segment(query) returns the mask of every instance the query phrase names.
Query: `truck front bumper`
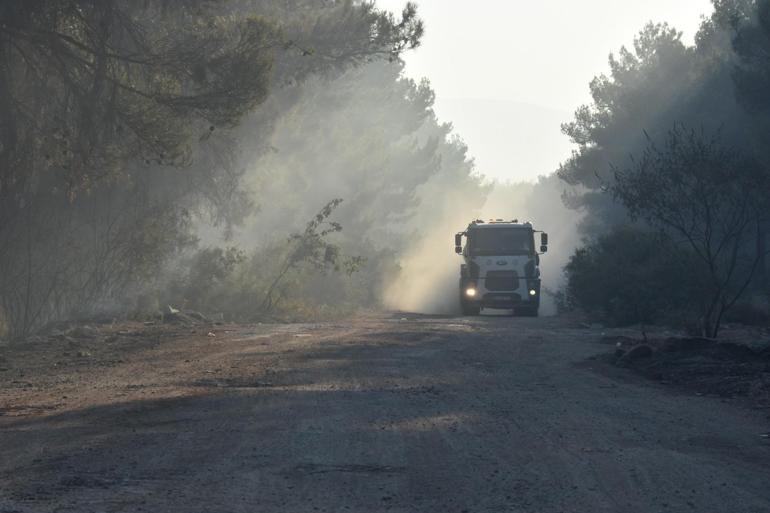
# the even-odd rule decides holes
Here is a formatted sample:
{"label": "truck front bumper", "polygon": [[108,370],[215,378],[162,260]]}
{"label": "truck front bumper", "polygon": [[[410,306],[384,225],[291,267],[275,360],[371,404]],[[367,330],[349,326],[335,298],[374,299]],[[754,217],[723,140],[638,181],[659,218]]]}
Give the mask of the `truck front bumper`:
{"label": "truck front bumper", "polygon": [[[523,283],[515,290],[511,291],[490,291],[470,280],[465,284],[464,291],[471,287],[475,292],[473,296],[465,295],[464,300],[468,303],[477,304],[482,307],[486,308],[503,309],[514,309],[518,307],[538,308],[540,301],[540,290],[541,292],[540,279],[536,280],[526,280],[526,287],[521,286]],[[482,279],[479,283],[483,283]]]}
{"label": "truck front bumper", "polygon": [[[537,308],[540,304],[540,279],[535,280],[531,279],[519,281],[519,286],[514,290],[489,290],[483,286],[484,279],[476,280],[465,279],[460,282],[462,300],[467,304],[476,304],[483,308],[492,308],[509,309],[518,307]],[[470,290],[474,291],[472,295],[466,293]]]}

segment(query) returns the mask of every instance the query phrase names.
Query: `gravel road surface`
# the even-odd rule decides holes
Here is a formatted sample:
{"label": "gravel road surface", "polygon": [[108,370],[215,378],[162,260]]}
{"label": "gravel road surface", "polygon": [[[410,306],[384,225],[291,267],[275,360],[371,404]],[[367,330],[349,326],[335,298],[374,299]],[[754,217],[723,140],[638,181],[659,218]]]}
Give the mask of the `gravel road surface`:
{"label": "gravel road surface", "polygon": [[768,410],[752,409],[719,399],[676,392],[586,359],[607,350],[598,332],[552,318],[526,319],[503,317],[458,318],[382,314],[337,323],[234,326],[144,341],[114,339],[108,355],[92,348],[62,355],[50,352],[27,364],[10,352],[0,364],[0,468],[0,513],[21,512],[523,512],[627,513],[676,512],[770,513],[770,450]]}

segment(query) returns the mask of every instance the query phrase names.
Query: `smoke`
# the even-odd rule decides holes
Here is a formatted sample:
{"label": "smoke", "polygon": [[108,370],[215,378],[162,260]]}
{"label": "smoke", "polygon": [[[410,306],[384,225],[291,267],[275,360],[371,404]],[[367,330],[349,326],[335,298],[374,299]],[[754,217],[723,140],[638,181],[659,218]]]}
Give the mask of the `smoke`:
{"label": "smoke", "polygon": [[458,295],[460,258],[454,252],[453,238],[455,233],[464,229],[473,213],[473,209],[463,209],[462,203],[455,203],[457,211],[445,217],[438,226],[425,226],[410,248],[404,253],[400,261],[400,271],[385,290],[383,301],[387,308],[405,311],[434,314],[451,314],[459,312]]}
{"label": "smoke", "polygon": [[[465,143],[452,133],[452,125],[439,123],[432,110],[433,93],[426,81],[418,84],[402,77],[400,65],[373,63],[332,78],[316,77],[307,80],[301,87],[274,93],[262,111],[280,112],[267,134],[263,129],[256,142],[260,148],[244,155],[244,178],[258,212],[233,229],[229,242],[262,259],[261,252],[286,242],[288,234],[299,230],[332,197],[345,200],[332,218],[344,228],[333,240],[346,255],[363,255],[368,263],[356,276],[320,279],[296,279],[286,295],[311,304],[363,307],[383,306],[389,309],[436,314],[459,313],[459,272],[462,258],[454,253],[454,234],[465,230],[470,220],[496,218],[527,220],[551,235],[550,252],[540,259],[545,289],[557,290],[561,287],[562,267],[577,242],[575,212],[566,209],[560,200],[564,185],[554,175],[534,183],[493,183],[477,173]],[[237,134],[246,147],[253,126],[263,126],[258,113],[256,122],[247,121]],[[550,296],[544,293],[542,313],[556,312]],[[214,232],[199,231],[200,239],[214,242]],[[269,269],[269,260],[259,267]]]}
{"label": "smoke", "polygon": [[561,289],[564,278],[562,269],[580,242],[578,227],[581,215],[562,204],[561,196],[564,185],[555,175],[541,178],[537,183],[495,183],[488,185],[488,194],[481,208],[468,203],[459,191],[445,191],[438,200],[431,201],[431,206],[443,213],[435,224],[421,226],[421,234],[400,260],[401,270],[386,291],[384,300],[387,307],[400,310],[434,314],[456,314],[459,310],[458,295],[459,269],[463,259],[454,253],[454,234],[464,230],[472,219],[515,219],[532,222],[534,228],[549,233],[549,252],[541,256],[541,272],[543,283],[541,315],[553,315],[557,312],[553,293]]}

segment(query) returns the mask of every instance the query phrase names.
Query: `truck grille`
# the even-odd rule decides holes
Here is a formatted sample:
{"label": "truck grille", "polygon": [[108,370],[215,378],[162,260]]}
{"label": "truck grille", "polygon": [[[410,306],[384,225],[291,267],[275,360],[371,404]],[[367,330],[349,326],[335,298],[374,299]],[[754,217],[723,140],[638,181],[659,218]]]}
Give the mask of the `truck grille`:
{"label": "truck grille", "polygon": [[491,271],[486,273],[485,288],[491,291],[505,291],[516,290],[519,284],[519,280],[515,271]]}

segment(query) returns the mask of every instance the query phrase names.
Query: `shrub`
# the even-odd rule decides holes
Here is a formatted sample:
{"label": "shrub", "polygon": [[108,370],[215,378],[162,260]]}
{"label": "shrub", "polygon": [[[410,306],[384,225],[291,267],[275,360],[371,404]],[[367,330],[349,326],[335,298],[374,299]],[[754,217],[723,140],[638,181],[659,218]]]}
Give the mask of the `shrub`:
{"label": "shrub", "polygon": [[690,254],[666,239],[655,234],[632,227],[620,227],[579,249],[573,254],[565,268],[567,278],[565,301],[568,306],[580,308],[592,316],[614,325],[667,323],[686,324],[693,316],[692,298],[698,296],[700,269]]}

